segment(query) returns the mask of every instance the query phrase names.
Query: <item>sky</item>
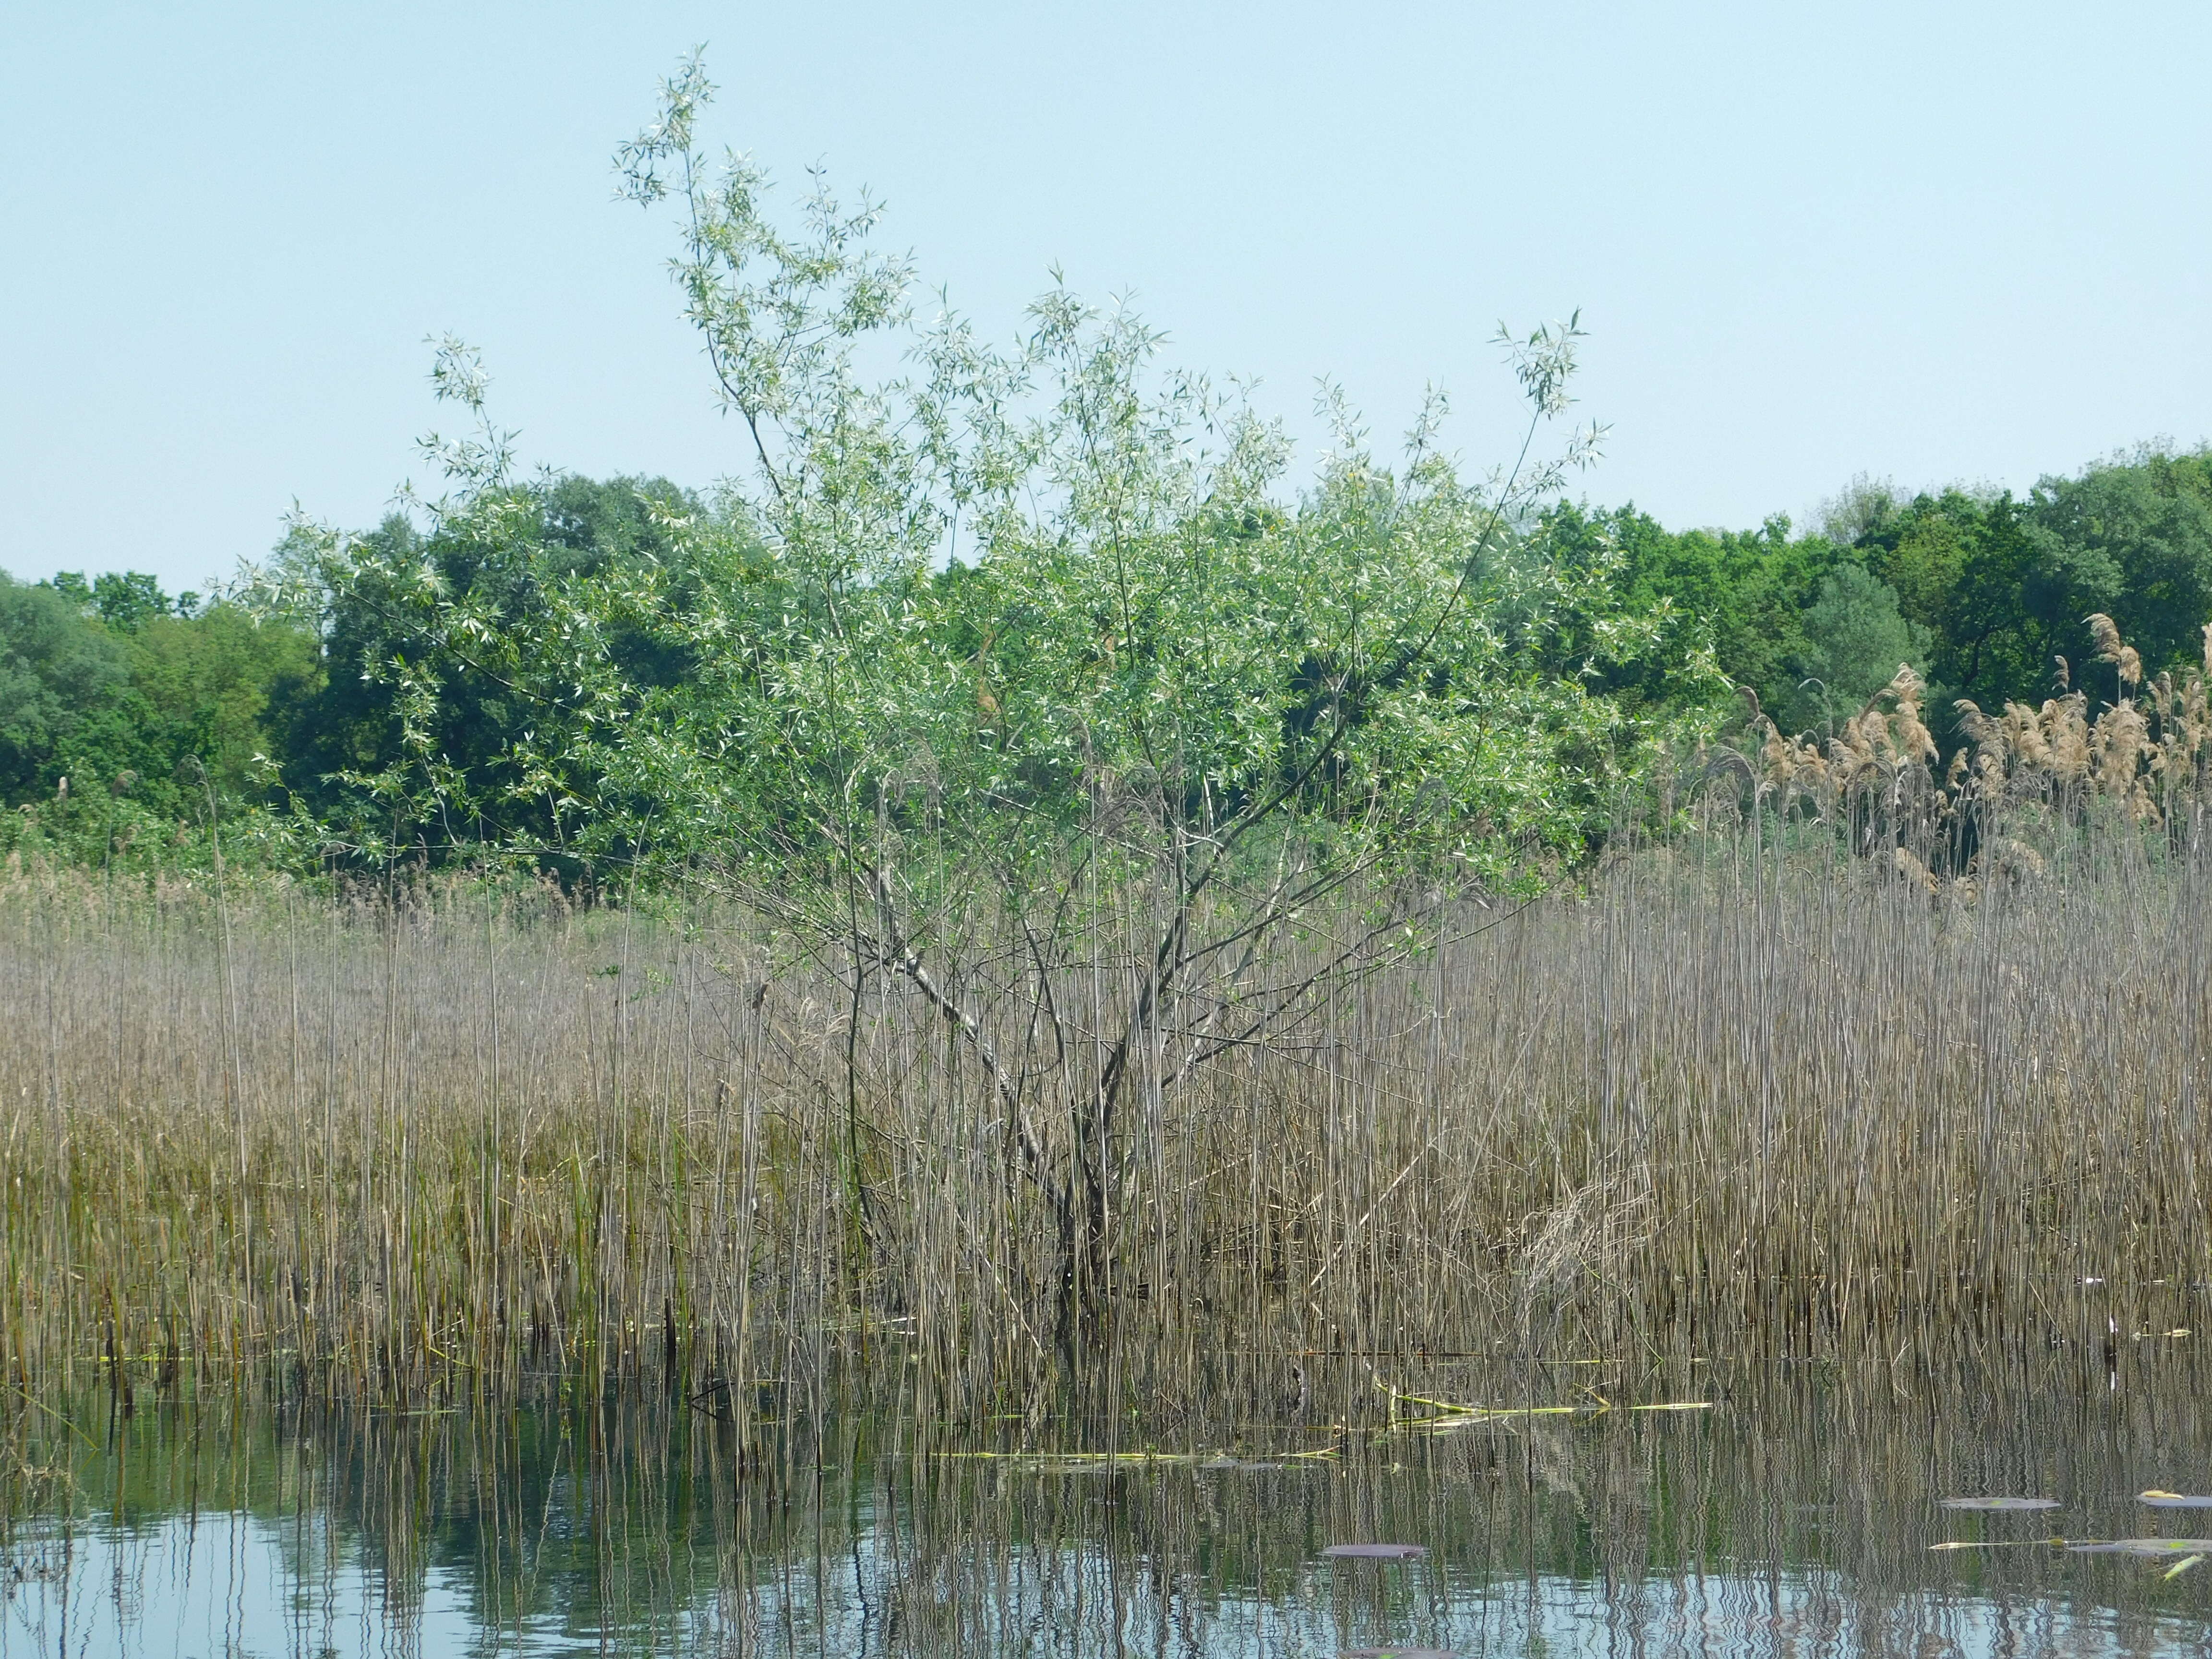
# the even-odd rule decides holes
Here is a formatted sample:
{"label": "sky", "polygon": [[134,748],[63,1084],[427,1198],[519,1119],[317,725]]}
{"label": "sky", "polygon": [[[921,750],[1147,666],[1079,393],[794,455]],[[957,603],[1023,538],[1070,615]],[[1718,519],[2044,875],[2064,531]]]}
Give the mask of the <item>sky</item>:
{"label": "sky", "polygon": [[1680,527],[1807,517],[1856,476],[2019,488],[2146,441],[2212,438],[2212,8],[2198,4],[1387,3],[779,3],[110,4],[96,0],[0,1],[0,568],[33,579],[62,569],[138,568],[188,587],[266,551],[293,508],[348,527],[373,525],[416,467],[415,438],[452,417],[429,397],[430,336],[454,333],[479,347],[525,463],[708,484],[743,461],[666,275],[674,224],[614,198],[613,149],[651,117],[658,80],[701,43],[720,92],[704,132],[768,166],[793,200],[810,166],[887,203],[884,238],[987,332],[1010,338],[1055,265],[1087,295],[1133,297],[1181,366],[1257,379],[1256,400],[1317,453],[1316,380],[1334,380],[1384,439],[1403,429],[1431,382],[1452,396],[1451,445],[1476,469],[1508,453],[1520,411],[1492,337],[1579,310],[1588,339],[1576,416],[1609,423],[1606,459],[1574,488]]}

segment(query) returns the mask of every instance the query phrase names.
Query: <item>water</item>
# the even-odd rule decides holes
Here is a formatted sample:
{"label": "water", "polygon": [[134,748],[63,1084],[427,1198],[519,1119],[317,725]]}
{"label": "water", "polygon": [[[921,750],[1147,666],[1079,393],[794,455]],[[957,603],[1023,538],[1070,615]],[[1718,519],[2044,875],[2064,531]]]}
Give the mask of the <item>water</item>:
{"label": "water", "polygon": [[[586,1407],[554,1394],[530,1408],[398,1414],[256,1407],[232,1396],[122,1406],[105,1395],[9,1419],[8,1538],[0,1550],[0,1655],[461,1656],[582,1654],[1328,1656],[1393,1644],[1474,1655],[2052,1655],[2200,1653],[2212,1646],[2212,1564],[2170,1579],[2167,1562],[2072,1553],[2035,1540],[2204,1533],[2209,1512],[2146,1509],[2137,1492],[2212,1490],[2212,1418],[2191,1367],[2124,1355],[2110,1371],[2000,1376],[1776,1366],[1638,1376],[1553,1366],[1504,1382],[1437,1377],[1452,1398],[1572,1408],[1429,1429],[1324,1423],[1096,1422],[1079,1432],[1013,1420],[926,1432],[896,1405],[756,1431],[647,1389]],[[1945,1496],[2048,1496],[2063,1506],[2045,1515],[1951,1513]],[[1428,1554],[1402,1562],[1328,1561],[1325,1547],[1359,1541],[1424,1545]],[[1945,1540],[2002,1547],[1936,1553]]]}

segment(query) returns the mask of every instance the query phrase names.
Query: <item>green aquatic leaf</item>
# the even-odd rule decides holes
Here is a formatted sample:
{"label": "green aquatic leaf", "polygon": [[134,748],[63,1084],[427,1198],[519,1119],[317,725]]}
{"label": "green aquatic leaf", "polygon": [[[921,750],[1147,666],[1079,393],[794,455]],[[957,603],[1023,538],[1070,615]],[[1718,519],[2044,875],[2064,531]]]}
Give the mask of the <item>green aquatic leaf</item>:
{"label": "green aquatic leaf", "polygon": [[[1936,1543],[1929,1547],[1931,1553],[1975,1549],[1992,1549],[2045,1547],[2068,1547],[2063,1538],[2053,1537],[2047,1539],[1996,1540],[1953,1540]],[[2077,1548],[2088,1547],[2082,1546],[2071,1546]]]}
{"label": "green aquatic leaf", "polygon": [[2212,1538],[2136,1538],[2116,1540],[2116,1545],[2123,1553],[2154,1557],[2212,1553]]}

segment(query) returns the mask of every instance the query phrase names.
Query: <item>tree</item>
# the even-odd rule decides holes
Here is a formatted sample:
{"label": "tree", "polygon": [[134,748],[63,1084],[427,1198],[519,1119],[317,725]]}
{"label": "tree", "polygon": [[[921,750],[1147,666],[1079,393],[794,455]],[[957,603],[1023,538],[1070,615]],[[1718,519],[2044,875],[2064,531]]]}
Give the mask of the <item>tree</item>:
{"label": "tree", "polygon": [[1793,665],[1800,684],[1774,706],[1784,711],[1780,722],[1785,730],[1801,732],[1828,727],[1856,713],[1893,679],[1901,665],[1922,666],[1929,659],[1928,630],[1905,620],[1899,611],[1897,592],[1856,564],[1843,563],[1823,579],[1819,597],[1804,614],[1802,629],[1803,643]]}
{"label": "tree", "polygon": [[51,793],[64,770],[69,745],[124,693],[128,683],[129,657],[121,644],[85,617],[70,596],[50,586],[24,584],[0,573],[0,792],[10,805]]}
{"label": "tree", "polygon": [[[325,549],[311,530],[300,530],[252,584],[256,605],[299,619],[320,635],[328,671],[315,690],[289,706],[283,724],[283,780],[296,808],[325,825],[346,825],[356,851],[405,830],[434,860],[459,855],[489,839],[535,848],[547,867],[581,873],[568,842],[574,789],[591,787],[518,769],[518,737],[543,756],[557,750],[543,727],[554,707],[494,662],[499,637],[542,624],[537,611],[550,592],[590,587],[607,590],[646,570],[672,577],[664,602],[678,608],[689,602],[683,526],[708,514],[699,498],[662,479],[558,476],[514,483],[501,471],[482,480],[465,512],[431,507],[428,529],[395,512],[374,532],[347,541],[355,550],[348,578],[325,588],[314,565]],[[637,686],[665,690],[687,682],[694,663],[677,641],[616,619],[601,641],[611,668]],[[428,584],[475,617],[492,646],[480,653],[449,648],[433,665],[419,658],[413,605],[416,582]],[[412,769],[416,788],[401,791],[397,781]]]}
{"label": "tree", "polygon": [[2049,587],[2065,597],[2065,626],[2053,630],[2052,649],[2065,653],[2077,666],[2087,662],[2095,647],[2086,617],[2093,612],[2107,614],[2139,653],[2150,674],[2197,661],[2203,623],[2212,617],[2212,454],[2175,456],[2148,450],[2128,462],[2089,466],[2073,479],[2045,478],[2036,486],[2028,507],[2029,532]]}
{"label": "tree", "polygon": [[[380,765],[352,775],[398,821],[501,823],[499,804],[537,798],[574,857],[653,860],[738,891],[797,948],[841,965],[855,1021],[867,995],[910,997],[965,1050],[1000,1115],[1007,1184],[1050,1212],[1060,1335],[1079,1349],[1109,1316],[1142,1149],[1190,1083],[1223,1057],[1287,1043],[1360,975],[1423,945],[1455,896],[1581,856],[1668,727],[1592,690],[1605,675],[1659,648],[1662,629],[1620,603],[1616,554],[1531,557],[1511,534],[1592,442],[1470,483],[1440,447],[1438,398],[1387,466],[1340,408],[1335,449],[1294,508],[1281,502],[1288,451],[1277,428],[1197,378],[1160,369],[1158,337],[1127,309],[1096,310],[1060,288],[1036,301],[1014,349],[990,349],[955,315],[915,325],[905,263],[869,250],[875,207],[845,208],[818,186],[795,234],[767,216],[767,182],[745,162],[711,167],[694,137],[709,90],[696,58],[666,85],[659,120],[620,154],[626,190],[645,205],[673,203],[683,228],[675,274],[749,463],[715,513],[665,507],[653,556],[580,564],[548,538],[532,498],[509,487],[474,360],[448,349],[437,385],[473,411],[482,435],[446,451],[457,492],[435,507],[428,537],[308,535],[293,552],[293,584],[327,592],[331,616],[374,619],[359,659],[392,711]],[[1502,341],[1530,404],[1530,437],[1565,411],[1580,331],[1571,323]],[[849,1073],[847,1159],[864,1255],[895,1250],[897,1222],[872,1209],[869,1172],[883,1159]],[[497,750],[481,763],[452,736],[495,695]],[[873,382],[859,368],[902,343],[909,372]]]}
{"label": "tree", "polygon": [[1800,680],[1805,612],[1844,554],[1825,537],[1792,538],[1789,520],[1778,514],[1753,532],[1668,531],[1632,506],[1600,513],[1564,504],[1544,514],[1534,538],[1547,556],[1579,562],[1613,550],[1618,606],[1650,619],[1662,631],[1663,646],[1632,665],[1615,665],[1601,682],[1605,690],[1657,708],[1700,707],[1711,696],[1714,672],[1756,691],[1765,707],[1780,708]]}
{"label": "tree", "polygon": [[88,580],[82,572],[59,572],[52,580],[52,586],[112,630],[121,635],[133,633],[149,618],[174,615],[189,617],[198,609],[199,595],[187,592],[173,600],[162,592],[156,577],[143,572],[103,572]]}
{"label": "tree", "polygon": [[318,643],[311,631],[276,622],[262,623],[236,604],[219,603],[148,616],[128,638],[131,668],[130,713],[137,722],[131,744],[112,757],[109,775],[126,765],[148,779],[174,778],[186,756],[198,757],[219,793],[234,802],[259,802],[268,796],[267,767],[281,753],[280,737],[294,710],[311,704],[325,678]]}
{"label": "tree", "polygon": [[0,698],[3,787],[13,801],[51,794],[63,775],[72,776],[80,795],[89,782],[119,783],[147,810],[170,817],[197,817],[204,808],[198,763],[220,797],[238,806],[258,803],[264,793],[264,769],[277,749],[277,714],[311,693],[321,673],[313,634],[280,622],[264,623],[234,604],[202,604],[196,594],[173,599],[143,573],[61,574],[51,582],[27,586],[0,575]]}
{"label": "tree", "polygon": [[2196,660],[2201,626],[2212,614],[2212,458],[2146,451],[2129,460],[2092,465],[2071,478],[2045,477],[2025,499],[1951,489],[1923,494],[1869,515],[1853,548],[1871,574],[1896,591],[1901,617],[1929,631],[1930,677],[1954,695],[1990,708],[2014,700],[2034,704],[2051,693],[2059,657],[2077,674],[2099,649],[2087,617],[2107,614],[2139,648],[2152,673]]}
{"label": "tree", "polygon": [[1901,617],[1928,634],[1928,673],[1949,698],[1962,697],[1992,707],[2008,700],[2039,701],[2050,687],[2053,653],[2070,648],[2087,609],[2083,595],[2045,543],[2039,543],[2017,501],[2008,493],[1979,495],[1953,488],[1894,505],[1863,533],[1852,548],[1869,572],[1895,592]]}

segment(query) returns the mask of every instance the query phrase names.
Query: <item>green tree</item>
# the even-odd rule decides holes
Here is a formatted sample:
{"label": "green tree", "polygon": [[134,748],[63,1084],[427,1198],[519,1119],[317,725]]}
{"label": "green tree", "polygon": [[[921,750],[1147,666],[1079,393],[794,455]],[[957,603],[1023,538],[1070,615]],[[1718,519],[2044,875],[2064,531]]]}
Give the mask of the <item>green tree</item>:
{"label": "green tree", "polygon": [[[722,512],[684,514],[655,557],[565,567],[530,501],[510,488],[473,359],[449,348],[436,384],[476,415],[481,434],[443,449],[457,493],[435,508],[427,550],[392,535],[304,541],[269,589],[321,589],[332,615],[375,619],[362,670],[387,689],[393,741],[353,781],[412,832],[535,799],[578,856],[653,855],[727,882],[817,957],[842,962],[854,1000],[902,986],[961,1042],[1002,1109],[1009,1176],[1053,1217],[1064,1336],[1092,1328],[1112,1297],[1128,1182],[1164,1100],[1222,1057],[1285,1042],[1352,977],[1421,944],[1453,894],[1580,856],[1669,729],[1592,689],[1658,647],[1663,630],[1620,600],[1616,553],[1523,557],[1509,535],[1588,447],[1487,483],[1462,479],[1440,445],[1435,404],[1389,465],[1340,410],[1334,451],[1294,510],[1280,505],[1288,455],[1279,430],[1195,378],[1161,371],[1156,337],[1127,310],[1097,311],[1057,289],[1036,302],[1014,350],[988,349],[957,317],[914,325],[906,264],[868,249],[876,212],[816,192],[795,234],[767,216],[767,182],[747,164],[710,165],[693,136],[708,89],[696,60],[667,85],[660,118],[620,157],[630,195],[674,206],[683,229],[674,273],[750,461]],[[1565,411],[1579,332],[1571,324],[1504,342],[1537,429]],[[501,744],[489,766],[459,761],[449,736],[477,686],[500,688]],[[876,1146],[856,1117],[847,1152],[863,1255],[886,1242],[866,1194]],[[994,1025],[994,975],[1051,1034],[1018,1060]],[[910,372],[881,382],[860,370],[902,344]],[[1342,920],[1333,939],[1308,936],[1322,910]]]}
{"label": "green tree", "polygon": [[2212,617],[2212,454],[2175,456],[2153,451],[2128,462],[2092,465],[2071,479],[2046,479],[2036,485],[2027,510],[2029,534],[2050,588],[2063,596],[2066,625],[2051,629],[2053,649],[2068,654],[2080,676],[2094,650],[2084,617],[2093,611],[2108,613],[2140,653],[2149,674],[2201,659],[2203,625]]}
{"label": "green tree", "polygon": [[1928,635],[1927,674],[1952,697],[1966,697],[1986,708],[2010,700],[2039,701],[2050,689],[2053,656],[2084,635],[2081,617],[2092,608],[2047,538],[2038,538],[2018,501],[2008,493],[1984,496],[1953,488],[1894,505],[1863,533],[1852,550],[1873,575],[1895,591],[1900,616]]}
{"label": "green tree", "polygon": [[163,592],[156,577],[145,572],[100,572],[88,580],[82,572],[59,572],[50,580],[52,587],[115,633],[133,634],[149,619],[171,616],[190,618],[201,610],[204,596],[189,590],[173,598]]}
{"label": "green tree", "polygon": [[1842,563],[1823,579],[1819,596],[1802,615],[1801,644],[1791,669],[1800,682],[1771,707],[1784,711],[1778,719],[1785,731],[1818,730],[1856,713],[1907,663],[1923,671],[1929,660],[1929,631],[1901,616],[1897,592],[1856,564]]}
{"label": "green tree", "polygon": [[[317,585],[311,553],[280,552],[276,567],[291,569],[305,599],[289,611],[320,634],[327,667],[314,688],[282,712],[283,777],[296,804],[321,823],[349,824],[364,846],[399,811],[441,858],[486,837],[532,843],[557,866],[568,845],[575,792],[592,784],[519,763],[523,747],[544,757],[558,750],[546,723],[560,720],[560,706],[495,665],[496,647],[479,654],[450,641],[434,668],[414,662],[421,647],[410,608],[416,579],[436,585],[495,635],[542,627],[539,608],[550,592],[617,588],[633,574],[652,571],[670,578],[665,603],[680,608],[688,595],[686,527],[708,516],[699,499],[662,479],[556,477],[511,483],[501,471],[488,476],[466,513],[431,512],[428,530],[398,513],[354,543],[353,578],[326,590]],[[618,617],[599,617],[594,641],[613,671],[638,688],[672,690],[692,675],[693,657],[683,644]],[[408,805],[392,785],[412,760],[449,781]],[[434,690],[409,681],[416,670],[437,674]],[[407,573],[397,587],[371,573]]]}
{"label": "green tree", "polygon": [[2097,611],[2112,616],[2152,671],[2198,659],[2203,624],[2212,617],[2212,458],[2146,452],[2130,460],[2092,465],[2071,478],[2046,477],[2025,500],[1952,489],[1922,495],[1871,514],[1853,549],[1871,573],[1895,590],[1904,619],[1929,631],[1931,679],[1988,708],[2010,700],[2037,702],[2051,690],[2057,657],[2079,678],[2096,650],[2085,618]]}
{"label": "green tree", "polygon": [[279,623],[261,623],[237,604],[216,603],[189,614],[155,614],[130,635],[131,709],[143,719],[137,737],[141,757],[127,763],[147,776],[174,776],[187,755],[200,759],[220,793],[234,801],[250,802],[264,799],[289,711],[312,699],[324,678],[318,642],[308,630]]}
{"label": "green tree", "polygon": [[1617,602],[1625,611],[1650,618],[1662,631],[1662,646],[1633,663],[1617,665],[1603,678],[1602,689],[1649,707],[1698,705],[1712,695],[1708,661],[1729,681],[1752,688],[1767,708],[1780,708],[1802,678],[1805,613],[1844,554],[1826,537],[1791,538],[1790,520],[1779,514],[1753,532],[1669,531],[1632,507],[1599,511],[1563,504],[1546,514],[1536,530],[1535,543],[1550,557],[1578,562],[1610,553],[1616,564]]}
{"label": "green tree", "polygon": [[127,689],[130,661],[124,645],[85,617],[77,601],[52,586],[24,584],[0,573],[0,792],[9,805],[50,794],[66,769],[72,744],[118,702]]}
{"label": "green tree", "polygon": [[90,782],[120,783],[146,808],[172,817],[197,817],[204,809],[196,760],[222,796],[237,806],[257,804],[265,793],[265,771],[277,750],[280,713],[310,693],[321,675],[313,634],[276,621],[264,624],[234,604],[201,605],[197,595],[172,599],[144,573],[61,574],[48,583],[0,588],[7,666],[0,672],[0,728],[7,754],[4,787],[12,800],[49,795],[62,775],[72,776],[81,793]]}

